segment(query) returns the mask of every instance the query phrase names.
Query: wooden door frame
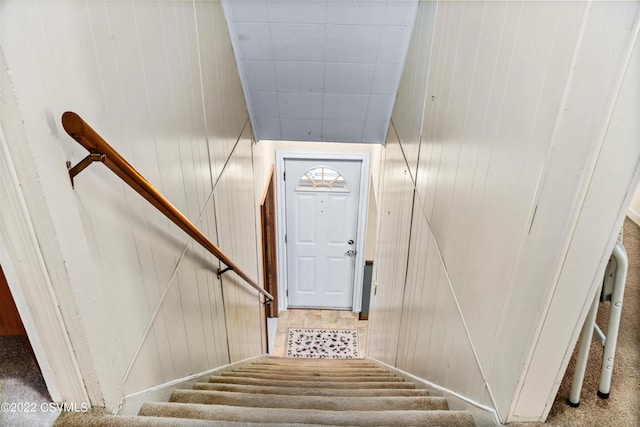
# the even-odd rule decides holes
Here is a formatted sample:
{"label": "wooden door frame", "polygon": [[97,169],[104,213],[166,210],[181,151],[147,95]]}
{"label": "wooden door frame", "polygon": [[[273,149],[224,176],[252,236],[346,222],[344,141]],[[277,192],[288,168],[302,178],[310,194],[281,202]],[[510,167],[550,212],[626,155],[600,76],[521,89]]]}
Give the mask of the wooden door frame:
{"label": "wooden door frame", "polygon": [[[265,290],[271,294],[274,298],[273,302],[266,307],[266,317],[278,317],[278,300],[277,253],[273,252],[277,250],[277,243],[275,238],[277,231],[276,223],[275,188],[275,168],[272,164],[268,177],[260,202],[261,224],[261,235],[263,271],[263,281]],[[272,264],[272,259],[269,254],[275,255],[275,263]],[[272,281],[274,273],[276,277]]]}
{"label": "wooden door frame", "polygon": [[285,183],[284,178],[285,160],[348,160],[361,162],[360,181],[360,190],[358,203],[356,248],[355,265],[353,289],[353,296],[352,311],[357,313],[361,312],[362,299],[365,249],[366,225],[368,212],[370,164],[370,153],[303,152],[299,151],[276,151],[276,174],[277,194],[281,196],[277,198],[277,220],[276,224],[277,230],[278,290],[280,296],[279,303],[279,310],[286,310],[288,306],[287,291],[288,287],[286,247],[285,239],[286,227]]}
{"label": "wooden door frame", "polygon": [[26,336],[26,332],[15,302],[4,273],[1,264],[0,265],[0,336]]}

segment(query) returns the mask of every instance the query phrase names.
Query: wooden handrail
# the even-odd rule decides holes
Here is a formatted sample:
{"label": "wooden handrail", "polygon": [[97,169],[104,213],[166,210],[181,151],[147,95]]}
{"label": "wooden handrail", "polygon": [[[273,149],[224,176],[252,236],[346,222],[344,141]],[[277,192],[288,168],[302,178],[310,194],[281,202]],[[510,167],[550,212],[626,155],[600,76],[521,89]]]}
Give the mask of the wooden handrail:
{"label": "wooden handrail", "polygon": [[94,161],[100,161],[132,188],[161,212],[169,219],[203,247],[227,266],[224,270],[218,272],[219,275],[229,270],[233,271],[266,298],[265,305],[273,301],[273,296],[262,288],[241,269],[219,248],[206,238],[204,234],[160,193],[77,114],[72,112],[65,112],[62,116],[62,123],[66,132],[81,145],[89,151],[89,155],[75,166],[68,169],[72,183],[75,176]]}

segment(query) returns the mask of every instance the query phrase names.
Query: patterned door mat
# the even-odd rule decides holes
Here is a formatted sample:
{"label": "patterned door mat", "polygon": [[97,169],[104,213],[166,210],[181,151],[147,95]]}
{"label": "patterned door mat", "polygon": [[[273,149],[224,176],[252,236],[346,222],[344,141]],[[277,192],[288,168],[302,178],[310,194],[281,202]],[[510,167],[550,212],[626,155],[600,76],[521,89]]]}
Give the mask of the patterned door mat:
{"label": "patterned door mat", "polygon": [[342,358],[346,359],[355,358],[359,358],[359,346],[358,333],[357,329],[345,329],[347,330],[327,329],[289,328],[286,356],[296,358]]}

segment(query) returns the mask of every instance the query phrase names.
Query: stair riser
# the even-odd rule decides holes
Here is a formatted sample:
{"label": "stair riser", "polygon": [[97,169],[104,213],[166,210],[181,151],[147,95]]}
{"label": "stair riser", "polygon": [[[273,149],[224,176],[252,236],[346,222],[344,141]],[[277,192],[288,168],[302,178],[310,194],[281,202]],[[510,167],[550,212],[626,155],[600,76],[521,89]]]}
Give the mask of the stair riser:
{"label": "stair riser", "polygon": [[232,370],[232,372],[243,372],[266,373],[282,373],[289,374],[293,371],[300,374],[303,374],[307,372],[312,373],[322,373],[322,375],[343,375],[351,373],[355,373],[359,375],[387,375],[391,373],[388,370],[375,368],[331,368],[329,372],[326,368],[305,368],[301,367],[287,368],[283,367],[273,368],[237,368]]}
{"label": "stair riser", "polygon": [[238,392],[260,394],[271,394],[301,396],[341,396],[364,397],[393,396],[428,396],[428,392],[424,390],[412,389],[348,389],[314,388],[278,387],[214,383],[198,383],[194,385],[194,390],[212,390]]}
{"label": "stair riser", "polygon": [[170,399],[171,402],[234,406],[272,408],[309,409],[344,411],[350,410],[367,411],[402,410],[448,410],[446,399],[439,397],[346,397],[294,396],[260,395],[232,392],[189,390],[175,390]]}
{"label": "stair riser", "polygon": [[285,362],[267,362],[269,363],[261,362],[255,362],[250,366],[257,367],[290,367],[292,368],[298,366],[303,367],[308,366],[312,367],[319,366],[329,366],[339,368],[383,368],[379,365],[376,365],[372,363],[360,360],[346,359],[336,359],[304,358],[306,359],[298,358],[291,358]]}
{"label": "stair riser", "polygon": [[173,403],[148,403],[143,405],[140,411],[140,415],[186,418],[195,418],[209,420],[256,423],[288,423],[321,424],[337,426],[382,426],[435,425],[451,427],[456,426],[473,426],[473,419],[465,412],[449,411],[327,411],[296,409],[280,410],[276,409],[256,408],[251,409],[223,406],[217,406]]}
{"label": "stair riser", "polygon": [[[289,387],[306,387],[329,388],[347,388],[351,389],[358,388],[377,388],[400,389],[406,389],[415,388],[415,384],[403,382],[340,382],[292,381],[268,380],[268,386]],[[235,384],[258,385],[265,385],[265,380],[250,378],[216,377],[211,377],[209,382],[218,383]]]}
{"label": "stair riser", "polygon": [[403,382],[402,378],[390,375],[384,376],[332,376],[328,377],[324,376],[287,375],[271,374],[249,373],[224,372],[220,375],[231,378],[251,378],[269,380],[298,381],[316,381],[323,382],[327,381],[340,382]]}

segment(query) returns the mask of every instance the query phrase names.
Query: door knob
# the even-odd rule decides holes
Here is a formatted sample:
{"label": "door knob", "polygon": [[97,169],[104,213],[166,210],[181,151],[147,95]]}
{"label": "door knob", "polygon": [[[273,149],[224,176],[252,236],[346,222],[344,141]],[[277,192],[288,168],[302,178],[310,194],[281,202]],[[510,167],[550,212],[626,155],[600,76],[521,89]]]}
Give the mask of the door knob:
{"label": "door knob", "polygon": [[348,250],[346,253],[347,256],[352,257],[356,254],[356,251],[352,250]]}

